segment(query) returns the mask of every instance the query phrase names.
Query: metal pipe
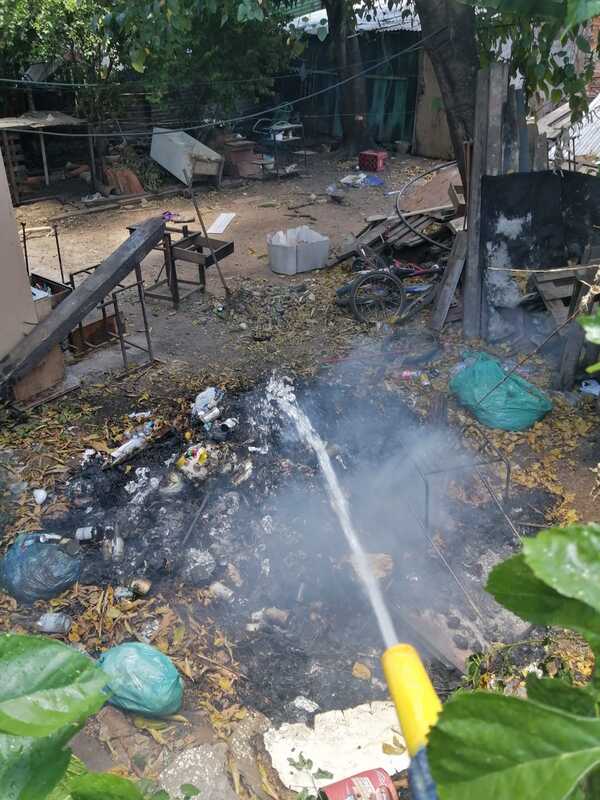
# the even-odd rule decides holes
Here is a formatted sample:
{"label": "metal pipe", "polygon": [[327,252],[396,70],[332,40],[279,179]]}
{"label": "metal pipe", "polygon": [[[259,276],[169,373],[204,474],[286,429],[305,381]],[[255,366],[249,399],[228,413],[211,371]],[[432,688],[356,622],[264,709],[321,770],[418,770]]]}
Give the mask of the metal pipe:
{"label": "metal pipe", "polygon": [[144,324],[145,335],[147,344],[147,350],[150,362],[153,362],[154,358],[149,326],[146,306],[145,301],[145,294],[142,274],[139,262],[135,267],[140,305]]}
{"label": "metal pipe", "polygon": [[188,186],[190,191],[191,197],[196,213],[197,217],[202,229],[203,235],[207,242],[207,247],[211,255],[227,297],[229,297],[231,293],[226,283],[222,274],[216,254],[210,243],[206,227],[203,220],[192,186],[192,177],[189,177],[185,171],[184,176],[188,181]]}
{"label": "metal pipe", "polygon": [[61,252],[59,241],[58,229],[58,225],[55,223],[53,226],[55,240],[58,260],[62,283],[64,284],[65,282]]}
{"label": "metal pipe", "polygon": [[41,150],[43,165],[45,182],[46,186],[50,185],[49,173],[48,168],[46,151],[45,144],[44,134],[40,132],[39,137],[40,135]]}
{"label": "metal pipe", "polygon": [[407,189],[417,181],[431,174],[436,173],[450,167],[456,166],[457,162],[453,161],[433,168],[413,178],[404,185],[398,192],[396,199],[396,210],[399,217],[404,224],[416,235],[431,244],[444,250],[451,251],[451,247],[435,240],[422,232],[408,222],[407,216],[400,208],[400,199],[405,193]]}
{"label": "metal pipe", "polygon": [[26,267],[27,275],[30,276],[29,264],[26,235],[26,222],[21,222],[23,241],[23,247]]}

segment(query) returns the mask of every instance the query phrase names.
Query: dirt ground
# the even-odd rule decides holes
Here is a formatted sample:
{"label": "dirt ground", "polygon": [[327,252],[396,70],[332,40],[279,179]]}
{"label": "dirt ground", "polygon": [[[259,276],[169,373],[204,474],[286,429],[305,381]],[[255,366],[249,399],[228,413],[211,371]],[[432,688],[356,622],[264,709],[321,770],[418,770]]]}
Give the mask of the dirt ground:
{"label": "dirt ground", "polygon": [[[189,420],[190,400],[207,385],[220,385],[234,406],[243,392],[247,416],[255,399],[250,391],[275,368],[319,380],[325,387],[332,372],[359,391],[358,410],[371,403],[370,386],[417,418],[426,418],[440,396],[447,397],[449,380],[468,350],[458,322],[445,327],[438,352],[424,370],[410,373],[393,363],[382,364],[381,340],[387,330],[361,325],[334,304],[335,290],[348,278],[342,267],[290,278],[273,275],[268,266],[266,234],[305,223],[331,237],[334,252],[374,214],[392,214],[396,197],[385,195],[432,166],[432,162],[408,157],[391,158],[384,176],[385,186],[348,189],[344,205],[333,204],[325,195],[326,186],[354,170],[354,163],[339,163],[331,154],[311,160],[311,176],[200,192],[201,209],[209,225],[222,211],[237,213],[223,238],[233,238],[236,252],[223,263],[223,273],[234,295],[227,305],[215,270],[209,270],[207,294],[194,293],[175,310],[168,301],[148,300],[153,344],[160,363],[125,376],[117,345],[71,364],[70,372],[82,381],[81,389],[32,411],[25,420],[4,417],[0,426],[0,515],[4,524],[3,551],[18,531],[50,530],[54,523],[79,525],[99,497],[74,493],[86,447],[104,455],[121,442],[131,424],[128,413],[149,410],[172,438],[156,441],[156,461],[164,471],[165,455],[182,452],[196,434]],[[152,642],[175,661],[186,683],[183,717],[158,726],[107,707],[80,733],[75,750],[93,767],[152,777],[181,749],[219,740],[234,741],[239,726],[260,710],[277,719],[289,714],[288,704],[269,712],[281,664],[288,672],[285,701],[300,692],[291,663],[304,657],[297,642],[314,634],[317,650],[337,635],[323,609],[328,606],[319,597],[296,615],[303,631],[266,633],[262,642],[231,626],[207,590],[187,587],[177,577],[158,580],[149,596],[119,602],[107,582],[78,586],[53,600],[26,609],[0,592],[0,629],[31,632],[39,614],[50,608],[69,612],[75,623],[66,641],[96,653],[120,641],[142,637],[150,620],[157,620]],[[555,361],[536,355],[520,373],[551,395],[553,411],[531,429],[520,433],[485,430],[493,444],[512,462],[514,493],[510,509],[525,536],[546,525],[594,519],[596,474],[591,471],[600,460],[598,408],[593,399],[550,391]],[[168,211],[193,219],[191,200],[179,196],[68,219],[58,224],[66,272],[98,263],[127,238],[126,226]],[[489,498],[454,487],[453,501],[469,513],[468,526],[439,531],[422,551],[427,558],[460,540],[469,559],[457,567],[463,580],[481,588],[498,540],[507,554],[519,546]],[[364,700],[386,696],[378,665],[377,646],[337,664],[343,696]],[[403,204],[406,209],[447,205],[447,185],[457,175],[448,170],[442,179],[421,184]],[[34,234],[28,244],[32,271],[60,279],[52,238]],[[277,797],[263,787],[277,784],[261,755],[249,750],[257,777],[239,767],[248,796]],[[54,201],[18,208],[17,219],[35,227],[68,210]],[[241,595],[240,572],[246,586],[271,585],[261,573],[244,573],[244,558],[236,576],[228,564],[223,576]],[[169,507],[183,525],[204,490],[196,487]],[[123,466],[115,484],[103,489],[107,510],[113,505],[111,491],[125,493],[124,484],[133,478],[141,461]],[[132,295],[124,307],[130,332],[141,338],[139,306]],[[474,420],[449,397],[449,419],[455,431]],[[292,481],[293,470],[304,476],[307,464],[280,457],[282,484]],[[142,265],[147,286],[161,270],[160,253],[152,253]],[[524,354],[510,345],[487,349],[508,365]],[[175,523],[170,517],[156,522],[157,549]],[[249,504],[241,507],[248,519],[233,530],[240,540],[249,535]],[[38,507],[31,493],[36,486],[48,489],[48,502]],[[353,675],[354,658],[367,665],[368,680]],[[299,570],[293,562],[280,589],[286,592]],[[408,563],[394,585],[417,580]],[[349,567],[341,565],[335,581],[323,580],[325,588],[348,577]],[[330,697],[321,700],[324,706],[337,707],[336,686],[332,679]],[[259,483],[237,490],[252,499],[261,492]],[[323,681],[306,669],[306,691]],[[295,544],[280,559],[302,557],[302,547]],[[429,323],[427,311],[413,323],[418,332]],[[214,508],[215,525],[227,519],[227,512]],[[106,474],[97,468],[99,493]],[[289,207],[311,202],[296,215]],[[295,587],[290,605],[301,605]],[[449,596],[441,596],[440,618]],[[281,527],[277,540],[288,546]],[[267,607],[279,598],[260,600]],[[452,684],[437,687],[449,693]]]}
{"label": "dirt ground", "polygon": [[[335,253],[362,228],[368,215],[395,213],[395,197],[385,193],[400,189],[408,180],[429,169],[436,163],[422,158],[392,156],[383,174],[384,186],[348,189],[343,205],[329,201],[325,188],[356,169],[354,161],[338,162],[332,154],[312,156],[309,176],[264,182],[251,181],[218,191],[209,187],[199,187],[197,195],[207,227],[223,212],[233,212],[237,215],[222,237],[235,241],[235,252],[222,263],[224,277],[231,290],[257,290],[271,298],[268,287],[286,289],[298,283],[308,286],[307,302],[330,306],[336,288],[345,280],[338,271],[321,274],[309,273],[294,278],[277,276],[269,268],[266,235],[282,229],[307,224],[330,238]],[[195,371],[215,362],[232,369],[255,375],[267,366],[287,361],[297,363],[313,355],[317,358],[326,354],[339,326],[348,327],[330,308],[325,326],[321,316],[309,319],[299,338],[271,339],[265,337],[265,310],[257,310],[261,327],[249,320],[244,308],[221,310],[224,291],[214,269],[208,270],[207,293],[194,292],[174,310],[170,301],[148,300],[155,354],[168,362],[176,359]],[[127,235],[126,227],[168,211],[194,223],[194,209],[190,200],[180,195],[138,205],[126,204],[123,208],[69,218],[58,222],[64,274],[98,263],[123,242]],[[34,233],[27,239],[31,271],[60,281],[53,237]],[[433,185],[427,178],[412,189],[403,207],[407,209],[448,205],[447,186],[455,171],[446,170]],[[55,200],[18,208],[17,219],[31,227],[43,225],[54,216],[72,211]],[[79,376],[99,370],[119,368],[120,355],[116,347],[112,353],[80,364],[75,373]],[[143,325],[134,291],[123,304],[130,332],[140,332]],[[159,252],[149,255],[142,264],[147,288],[155,281],[163,264]],[[193,266],[182,265],[179,275],[196,278]],[[307,203],[311,204],[295,212],[288,208]],[[264,305],[265,296],[258,299],[258,305]]]}

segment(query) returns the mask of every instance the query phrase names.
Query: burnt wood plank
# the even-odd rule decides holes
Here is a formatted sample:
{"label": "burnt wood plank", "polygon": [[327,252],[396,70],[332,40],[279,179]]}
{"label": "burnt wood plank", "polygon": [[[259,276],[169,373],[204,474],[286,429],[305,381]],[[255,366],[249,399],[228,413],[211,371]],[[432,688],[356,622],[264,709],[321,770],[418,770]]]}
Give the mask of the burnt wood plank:
{"label": "burnt wood plank", "polygon": [[437,331],[442,330],[464,267],[467,247],[467,235],[464,231],[456,235],[454,243],[435,303],[432,318],[431,327]]}

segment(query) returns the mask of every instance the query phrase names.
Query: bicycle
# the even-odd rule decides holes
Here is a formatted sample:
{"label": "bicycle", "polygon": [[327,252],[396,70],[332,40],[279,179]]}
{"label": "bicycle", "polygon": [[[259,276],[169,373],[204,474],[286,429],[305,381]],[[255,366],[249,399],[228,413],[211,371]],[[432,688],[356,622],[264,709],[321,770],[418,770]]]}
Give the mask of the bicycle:
{"label": "bicycle", "polygon": [[[365,323],[387,322],[391,324],[401,324],[414,317],[421,310],[433,302],[437,294],[439,282],[443,273],[443,267],[437,265],[424,269],[416,265],[404,266],[399,262],[395,262],[389,266],[382,266],[361,271],[358,275],[345,289],[348,295],[347,302],[354,317],[359,321]],[[429,283],[408,283],[414,278],[432,278]],[[369,264],[369,260],[360,254],[361,263]],[[383,261],[377,256],[378,262]]]}

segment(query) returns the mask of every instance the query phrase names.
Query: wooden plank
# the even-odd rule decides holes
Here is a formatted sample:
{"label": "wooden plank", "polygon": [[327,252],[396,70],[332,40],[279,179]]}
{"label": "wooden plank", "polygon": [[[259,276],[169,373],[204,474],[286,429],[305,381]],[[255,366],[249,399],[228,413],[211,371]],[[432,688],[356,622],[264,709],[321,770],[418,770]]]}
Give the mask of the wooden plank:
{"label": "wooden plank", "polygon": [[163,218],[151,218],[137,228],[128,239],[99,265],[93,273],[58,305],[46,319],[40,323],[10,351],[0,363],[0,385],[13,381],[24,375],[43,359],[50,351],[54,345],[65,339],[74,327],[145,257],[162,238],[164,227]]}
{"label": "wooden plank", "polygon": [[[172,250],[173,259],[180,260],[208,267],[214,264],[213,254],[209,253],[203,254],[191,249],[183,248],[173,245]],[[208,241],[213,243],[212,248],[217,260],[220,261],[234,252],[234,242],[225,242],[209,239]],[[217,248],[214,245],[219,245]]]}
{"label": "wooden plank", "polygon": [[[502,174],[503,166],[503,142],[502,133],[507,101],[510,66],[506,63],[493,63],[490,67],[488,117],[488,128],[484,175],[497,175]],[[484,288],[483,271],[480,263],[480,281],[482,285],[480,307],[480,334],[481,338],[487,338],[488,329],[489,307],[487,297],[487,292]]]}
{"label": "wooden plank", "polygon": [[519,145],[518,122],[518,115],[516,97],[516,89],[509,85],[504,124],[502,133],[503,143],[503,160],[502,171],[504,174],[517,172],[519,167]]}
{"label": "wooden plank", "polygon": [[459,233],[467,230],[467,222],[466,217],[463,216],[447,222],[447,225],[454,234],[458,234]]}
{"label": "wooden plank", "polygon": [[[564,280],[566,279],[573,280],[578,277],[581,269],[577,268],[566,270],[561,268],[560,270],[551,270],[542,272],[534,273],[535,282],[539,284],[550,283],[554,283],[560,280]],[[584,276],[586,271],[581,271]]]}
{"label": "wooden plank", "polygon": [[498,175],[502,173],[502,157],[503,153],[502,142],[502,130],[504,114],[507,100],[510,65],[506,63],[494,63],[490,65],[489,89],[487,146],[485,157],[485,175]]}
{"label": "wooden plank", "polygon": [[18,402],[27,404],[31,402],[39,395],[54,387],[64,379],[65,369],[63,352],[57,343],[40,362],[15,384],[13,391],[14,399]]}
{"label": "wooden plank", "polygon": [[544,299],[553,300],[569,299],[572,296],[574,287],[574,281],[567,282],[569,283],[560,284],[553,282],[548,282],[540,284],[536,284],[538,290]]}
{"label": "wooden plank", "polygon": [[485,156],[487,144],[487,128],[489,97],[489,69],[479,71],[477,78],[477,86],[473,154],[471,164],[471,178],[469,190],[468,231],[467,257],[465,267],[463,331],[466,339],[479,338],[481,331],[482,281],[480,259],[481,178],[485,168]]}
{"label": "wooden plank", "polygon": [[544,171],[548,169],[548,147],[547,134],[538,134],[534,156],[533,165],[533,169],[536,171]]}
{"label": "wooden plank", "polygon": [[518,89],[516,93],[517,114],[518,114],[517,124],[519,137],[519,172],[525,172],[529,171],[529,158],[528,141],[527,118],[527,108],[524,94],[522,89]]}
{"label": "wooden plank", "polygon": [[464,216],[466,208],[463,186],[459,184],[450,184],[448,188],[448,195],[454,207],[455,213],[460,216]]}
{"label": "wooden plank", "polygon": [[461,276],[465,263],[467,248],[467,233],[457,233],[440,286],[436,299],[432,316],[431,327],[437,331],[441,331],[445,322]]}
{"label": "wooden plank", "polygon": [[[565,345],[561,362],[559,377],[559,388],[564,391],[568,391],[573,388],[578,367],[582,351],[585,341],[585,331],[575,320],[567,326],[565,336]],[[567,313],[565,308],[565,317],[566,319]]]}

